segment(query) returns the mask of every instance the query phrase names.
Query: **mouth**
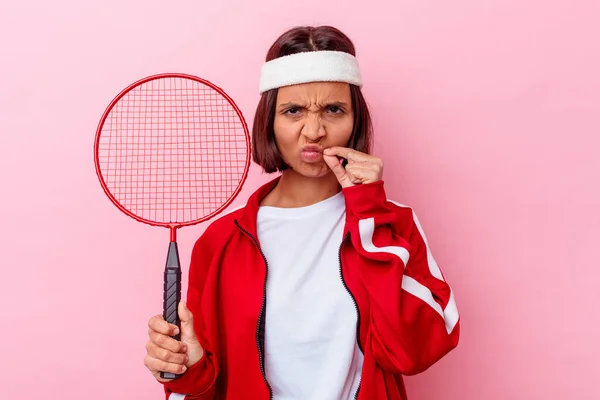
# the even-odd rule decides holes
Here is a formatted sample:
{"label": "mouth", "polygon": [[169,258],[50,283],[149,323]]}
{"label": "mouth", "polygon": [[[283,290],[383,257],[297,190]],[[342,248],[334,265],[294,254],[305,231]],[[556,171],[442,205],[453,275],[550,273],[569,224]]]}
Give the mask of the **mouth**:
{"label": "mouth", "polygon": [[302,147],[301,152],[301,157],[303,161],[311,163],[318,162],[322,160],[323,154],[323,148],[319,146],[315,145],[307,145]]}

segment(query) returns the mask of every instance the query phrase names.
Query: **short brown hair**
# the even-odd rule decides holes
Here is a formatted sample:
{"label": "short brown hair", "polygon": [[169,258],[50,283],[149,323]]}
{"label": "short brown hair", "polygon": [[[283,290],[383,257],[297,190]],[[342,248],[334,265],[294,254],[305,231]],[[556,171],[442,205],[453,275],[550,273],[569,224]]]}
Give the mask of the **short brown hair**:
{"label": "short brown hair", "polygon": [[[266,57],[266,61],[293,54],[302,52],[326,50],[346,52],[355,56],[355,47],[349,38],[336,28],[329,26],[312,27],[308,25],[291,29],[281,35],[270,48]],[[253,160],[263,168],[265,172],[270,173],[284,170],[288,168],[281,156],[276,144],[273,125],[274,121],[278,89],[272,89],[262,94],[261,98],[257,106],[252,131],[252,152]],[[354,116],[353,130],[349,140],[347,146],[367,154],[371,151],[373,129],[369,109],[359,87],[350,84],[351,97]]]}

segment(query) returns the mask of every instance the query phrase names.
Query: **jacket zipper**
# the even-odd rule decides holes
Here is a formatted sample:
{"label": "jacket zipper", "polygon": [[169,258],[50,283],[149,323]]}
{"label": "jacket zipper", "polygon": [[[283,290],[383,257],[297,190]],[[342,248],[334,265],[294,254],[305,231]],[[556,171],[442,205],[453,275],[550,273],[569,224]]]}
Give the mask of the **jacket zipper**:
{"label": "jacket zipper", "polygon": [[[357,301],[347,285],[344,278],[343,273],[341,256],[342,248],[345,243],[350,237],[350,232],[348,232],[343,239],[339,247],[338,256],[340,277],[343,284],[346,290],[352,299],[354,303],[355,308],[357,315],[357,333],[356,331],[357,343],[359,349],[364,355],[364,351],[362,348],[360,340],[360,313]],[[359,384],[356,392],[354,396],[354,400],[358,399],[359,391],[360,393],[361,383],[359,379]]]}
{"label": "jacket zipper", "polygon": [[264,323],[266,303],[266,287],[268,272],[268,263],[266,258],[260,247],[257,239],[253,235],[239,225],[238,220],[234,220],[235,225],[250,238],[260,253],[265,263],[265,278],[263,286],[263,294],[262,303],[256,330],[256,343],[259,355],[259,361],[261,373],[269,391],[269,399],[273,400],[273,394],[272,389],[266,377],[264,362],[264,354],[263,350],[264,342]]}
{"label": "jacket zipper", "polygon": [[[250,233],[239,225],[238,221],[236,219],[235,222],[236,226],[251,239],[264,260],[266,269],[265,274],[265,278],[263,288],[263,295],[262,302],[256,333],[256,343],[259,354],[259,361],[261,373],[269,391],[269,399],[272,400],[273,396],[272,389],[266,377],[264,362],[264,358],[263,347],[261,341],[261,336],[264,338],[264,330],[263,326],[264,322],[264,316],[266,305],[266,282],[268,274],[268,262],[256,238]],[[360,351],[364,354],[360,340],[360,313],[356,299],[346,284],[343,274],[341,258],[341,254],[343,246],[350,237],[350,233],[348,232],[339,247],[338,257],[340,277],[344,287],[352,299],[354,304],[357,316],[357,344]],[[359,380],[359,385],[353,399],[358,399],[361,386],[361,382]],[[261,331],[263,331],[262,336]]]}

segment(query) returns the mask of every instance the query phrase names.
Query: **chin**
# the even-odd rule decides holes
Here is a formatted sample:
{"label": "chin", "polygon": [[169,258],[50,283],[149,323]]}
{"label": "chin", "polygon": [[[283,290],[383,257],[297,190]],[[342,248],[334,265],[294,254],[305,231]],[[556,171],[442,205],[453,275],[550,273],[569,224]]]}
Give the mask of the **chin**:
{"label": "chin", "polygon": [[298,174],[310,178],[321,178],[326,176],[330,174],[331,172],[330,168],[323,162],[313,164],[303,163],[301,162],[297,164],[292,166],[291,165],[291,169]]}

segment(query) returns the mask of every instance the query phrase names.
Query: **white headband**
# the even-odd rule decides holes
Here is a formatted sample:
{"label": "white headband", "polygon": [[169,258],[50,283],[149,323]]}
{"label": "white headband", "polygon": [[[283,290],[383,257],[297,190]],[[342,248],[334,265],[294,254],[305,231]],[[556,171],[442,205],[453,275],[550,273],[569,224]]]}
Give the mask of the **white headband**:
{"label": "white headband", "polygon": [[358,63],[355,57],[348,53],[336,51],[308,51],[281,57],[265,63],[262,67],[259,88],[260,94],[269,90],[286,86],[311,82],[345,82],[362,87],[362,79]]}

